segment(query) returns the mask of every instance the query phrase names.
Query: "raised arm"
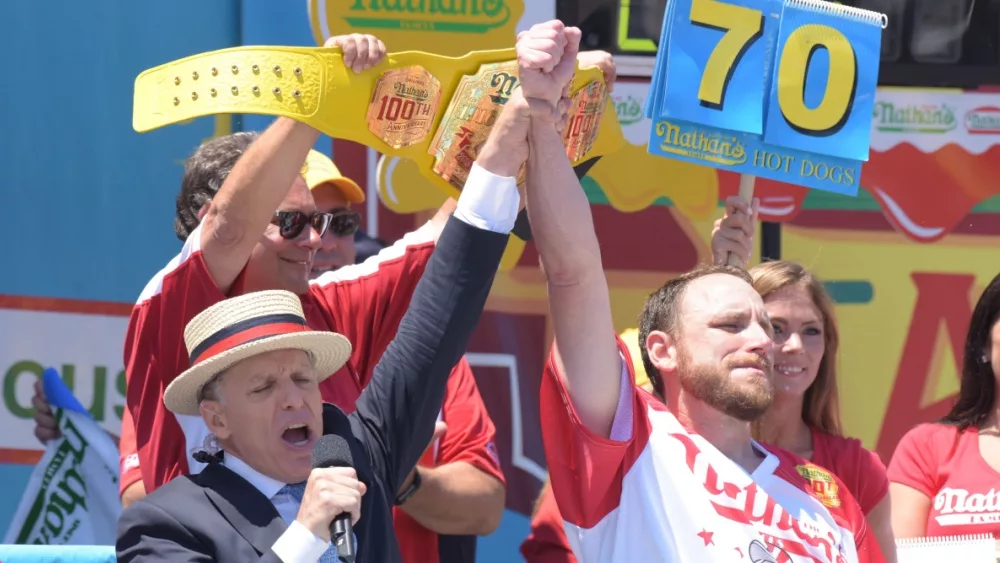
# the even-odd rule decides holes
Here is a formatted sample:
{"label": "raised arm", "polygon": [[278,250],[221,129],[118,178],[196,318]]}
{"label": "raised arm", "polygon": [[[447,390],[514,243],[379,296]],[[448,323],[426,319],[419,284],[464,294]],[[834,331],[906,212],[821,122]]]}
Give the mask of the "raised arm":
{"label": "raised arm", "polygon": [[580,37],[579,30],[555,21],[537,25],[519,36],[517,48],[522,91],[533,109],[529,137],[530,153],[527,170],[527,207],[533,233],[546,279],[549,303],[557,345],[556,362],[579,418],[590,430],[603,436],[609,436],[621,389],[621,358],[616,345],[608,287],[589,203],[566,154],[562,138],[550,113],[557,104],[566,104],[561,95],[572,78]]}
{"label": "raised arm", "polygon": [[519,198],[515,176],[526,155],[527,119],[523,102],[510,99],[470,175],[458,201],[457,208],[443,231],[395,337],[375,369],[372,379],[357,402],[357,410],[350,416],[356,435],[362,437],[368,447],[374,470],[381,472],[392,491],[397,491],[419,459],[432,434],[451,370],[464,352],[469,338],[480,317],[519,207]]}
{"label": "raised arm", "polygon": [[[312,127],[287,118],[278,118],[251,146],[239,160],[210,204],[202,220],[201,247],[206,265],[216,284],[223,292],[227,292],[246,264],[254,247],[301,170],[309,149],[313,147],[320,133]],[[327,44],[341,47],[344,53],[344,63],[358,70],[376,64],[385,56],[385,45],[373,37],[361,35],[333,37]]]}

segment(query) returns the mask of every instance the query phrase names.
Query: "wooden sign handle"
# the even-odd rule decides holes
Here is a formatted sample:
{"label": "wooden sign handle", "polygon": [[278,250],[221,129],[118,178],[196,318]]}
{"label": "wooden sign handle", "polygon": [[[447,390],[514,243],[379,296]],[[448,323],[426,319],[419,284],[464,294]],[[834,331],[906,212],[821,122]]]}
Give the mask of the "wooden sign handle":
{"label": "wooden sign handle", "polygon": [[[755,176],[748,174],[741,174],[738,194],[741,200],[748,204],[752,204],[754,190]],[[744,267],[737,255],[730,252],[727,259],[728,266]]]}

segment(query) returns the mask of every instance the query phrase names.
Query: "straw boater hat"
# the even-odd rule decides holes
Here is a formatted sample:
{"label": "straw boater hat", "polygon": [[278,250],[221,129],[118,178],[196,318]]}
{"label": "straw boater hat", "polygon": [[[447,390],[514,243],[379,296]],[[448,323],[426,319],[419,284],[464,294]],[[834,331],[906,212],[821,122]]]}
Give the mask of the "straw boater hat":
{"label": "straw boater hat", "polygon": [[313,358],[319,382],[325,379],[345,364],[351,353],[351,344],[343,335],[327,331],[311,331],[307,325],[299,297],[290,292],[276,290],[251,293],[221,301],[198,314],[187,324],[184,336],[189,355],[191,367],[170,383],[164,394],[164,402],[168,409],[177,414],[199,415],[198,395],[201,389],[212,377],[244,359],[266,352],[285,349],[297,349],[307,351]]}

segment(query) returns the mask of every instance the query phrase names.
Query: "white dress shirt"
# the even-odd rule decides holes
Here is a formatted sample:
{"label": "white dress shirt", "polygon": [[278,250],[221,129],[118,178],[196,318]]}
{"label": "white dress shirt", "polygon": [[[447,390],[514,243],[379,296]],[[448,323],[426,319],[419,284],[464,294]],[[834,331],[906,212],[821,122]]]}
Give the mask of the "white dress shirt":
{"label": "white dress shirt", "polygon": [[273,503],[279,514],[289,527],[271,547],[280,560],[286,563],[316,562],[330,546],[330,542],[325,541],[318,537],[296,520],[299,505],[286,495],[277,495],[286,484],[260,473],[235,456],[227,452],[223,463],[226,467],[247,481],[256,488]]}
{"label": "white dress shirt", "polygon": [[477,228],[508,234],[514,227],[519,210],[520,200],[516,178],[496,175],[474,164],[469,173],[467,180],[458,200],[454,216],[466,223]]}

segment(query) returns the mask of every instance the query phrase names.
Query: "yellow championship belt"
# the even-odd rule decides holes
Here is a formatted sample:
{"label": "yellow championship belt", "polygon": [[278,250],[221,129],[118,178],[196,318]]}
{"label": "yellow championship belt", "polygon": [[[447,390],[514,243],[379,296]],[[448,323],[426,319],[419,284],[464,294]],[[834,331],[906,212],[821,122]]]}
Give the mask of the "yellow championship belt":
{"label": "yellow championship belt", "polygon": [[[138,133],[208,115],[238,113],[284,116],[303,122],[334,138],[356,141],[389,155],[412,159],[427,178],[449,195],[456,198],[501,109],[518,83],[515,49],[472,52],[458,59],[414,51],[389,54],[379,65],[358,74],[344,66],[340,48],[268,47],[253,46],[224,49],[188,57],[144,71],[135,81],[133,127]],[[606,111],[609,92],[599,68],[578,69],[571,89],[572,107],[563,140],[573,165],[618,150],[625,141],[614,109]]]}

